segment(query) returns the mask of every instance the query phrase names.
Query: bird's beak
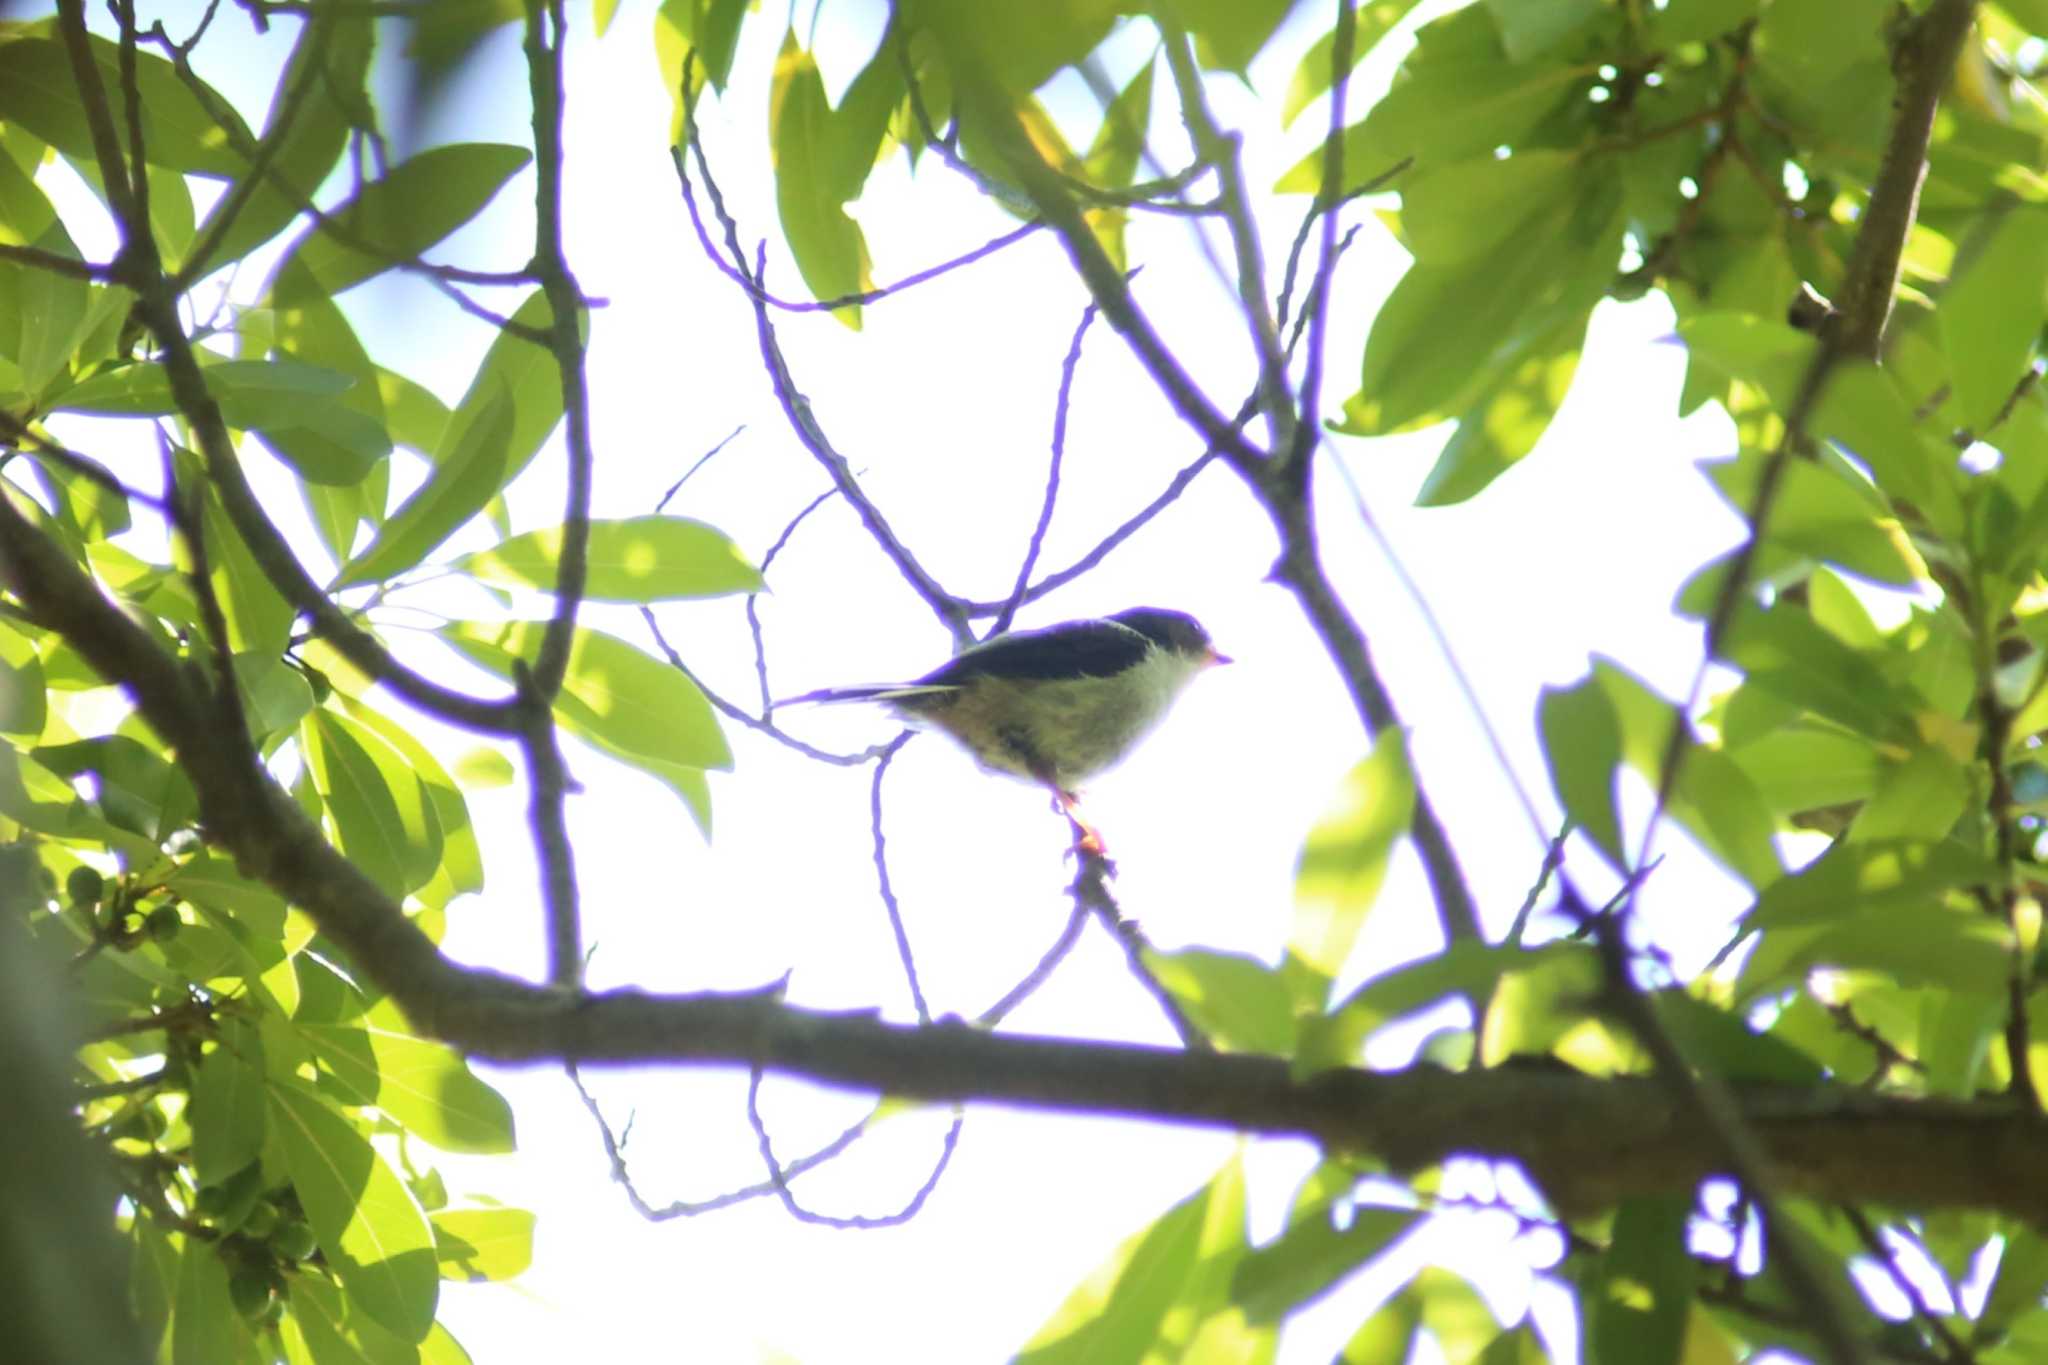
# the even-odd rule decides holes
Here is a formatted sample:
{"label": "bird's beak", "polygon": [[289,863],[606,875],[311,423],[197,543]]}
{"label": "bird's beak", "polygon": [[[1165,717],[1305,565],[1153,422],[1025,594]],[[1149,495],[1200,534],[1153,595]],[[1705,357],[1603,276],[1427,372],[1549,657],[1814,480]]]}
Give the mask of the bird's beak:
{"label": "bird's beak", "polygon": [[1211,645],[1206,649],[1204,663],[1211,666],[1233,663],[1232,657],[1222,654]]}

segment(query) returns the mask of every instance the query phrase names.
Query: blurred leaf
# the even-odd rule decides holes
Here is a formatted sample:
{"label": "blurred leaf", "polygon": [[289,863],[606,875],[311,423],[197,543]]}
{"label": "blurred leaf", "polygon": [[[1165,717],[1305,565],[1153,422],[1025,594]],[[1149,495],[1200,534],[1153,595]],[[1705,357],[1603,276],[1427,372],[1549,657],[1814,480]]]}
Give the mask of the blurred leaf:
{"label": "blurred leaf", "polygon": [[479,746],[466,751],[455,765],[454,774],[466,788],[489,789],[509,785],[514,779],[514,770],[510,760],[496,750]]}
{"label": "blurred leaf", "polygon": [[1978,885],[1996,876],[1996,869],[1979,855],[1957,843],[1904,839],[1888,839],[1859,842],[1838,842],[1811,863],[1765,888],[1744,922],[1753,929],[1822,924],[1865,913],[1899,911],[1939,901],[1946,891]]}
{"label": "blurred leaf", "polygon": [[1589,1320],[1588,1359],[1608,1365],[1679,1365],[1697,1276],[1685,1242],[1690,1199],[1674,1197],[1625,1199],[1616,1217],[1609,1251],[1589,1266],[1584,1290]]}
{"label": "blurred leaf", "polygon": [[1410,825],[1415,800],[1414,781],[1402,732],[1395,730],[1379,735],[1370,754],[1348,773],[1329,809],[1310,833],[1297,862],[1294,917],[1288,944],[1288,953],[1327,982],[1339,975],[1378,895],[1394,845]]}
{"label": "blurred leaf", "polygon": [[[233,147],[254,141],[226,98],[200,81],[206,103],[187,86],[170,62],[146,49],[134,54],[145,152],[151,165],[228,179],[240,174],[244,163]],[[0,119],[17,123],[82,165],[96,162],[86,111],[64,46],[54,38],[18,37],[0,44]],[[118,45],[94,33],[89,40],[102,83],[113,99],[121,89]],[[228,130],[215,121],[209,106],[230,121]]]}
{"label": "blurred leaf", "polygon": [[1617,810],[1614,779],[1622,758],[1620,721],[1606,692],[1590,680],[1567,689],[1545,688],[1539,701],[1538,714],[1543,747],[1555,793],[1573,824],[1587,835],[1618,871],[1628,866]]}
{"label": "blurred leaf", "polygon": [[[705,523],[686,518],[652,515],[616,520],[591,521],[586,595],[590,600],[636,602],[711,597],[762,590],[765,585],[759,573],[726,534]],[[487,582],[553,591],[563,530],[560,526],[526,533],[454,561],[450,566]]]}
{"label": "blurred leaf", "polygon": [[30,744],[42,734],[47,718],[47,698],[42,663],[31,641],[11,626],[0,622],[0,733]]}
{"label": "blurred leaf", "polygon": [[506,1280],[523,1272],[531,1262],[535,1215],[527,1210],[512,1208],[475,1208],[439,1212],[431,1217],[443,1277],[471,1282]]}
{"label": "blurred leaf", "polygon": [[[813,297],[821,301],[863,292],[872,287],[866,244],[859,225],[844,212],[844,200],[833,191],[852,176],[852,167],[837,159],[848,154],[833,135],[832,114],[814,58],[798,45],[793,27],[786,36],[777,61],[770,108],[770,128],[780,222],[796,263]],[[835,317],[856,330],[861,320],[858,304],[835,310]]]}
{"label": "blurred leaf", "polygon": [[[1300,60],[1290,82],[1282,107],[1282,125],[1290,125],[1309,104],[1328,92],[1331,86],[1335,28],[1316,41]],[[1357,8],[1352,59],[1355,67],[1414,6],[1417,0],[1370,0]]]}
{"label": "blurred leaf", "polygon": [[1456,415],[1483,396],[1532,354],[1555,353],[1559,330],[1583,326],[1584,316],[1610,285],[1621,244],[1620,189],[1611,177],[1581,176],[1578,194],[1557,202],[1480,258],[1451,266],[1416,262],[1385,301],[1367,338],[1358,393],[1346,402],[1343,430],[1362,435],[1385,434],[1417,421]]}
{"label": "blurred leaf", "polygon": [[1601,0],[1482,0],[1499,27],[1503,46],[1511,62],[1524,63],[1546,54],[1569,39],[1605,8]]}
{"label": "blurred leaf", "polygon": [[1256,960],[1242,955],[1194,949],[1165,954],[1146,952],[1144,961],[1201,1032],[1223,1050],[1285,1056],[1293,1053],[1296,1033],[1292,995],[1277,971]]}
{"label": "blurred leaf", "polygon": [[1254,1322],[1277,1322],[1316,1300],[1348,1276],[1370,1264],[1418,1225],[1422,1215],[1413,1210],[1371,1207],[1351,1209],[1341,1220],[1327,1206],[1295,1221],[1272,1242],[1251,1251],[1239,1265],[1232,1282],[1232,1298]]}
{"label": "blurred leaf", "polygon": [[[1586,69],[1574,64],[1535,62],[1520,65],[1510,60],[1486,7],[1474,3],[1425,25],[1392,88],[1360,121],[1343,131],[1344,191],[1354,190],[1411,156],[1419,166],[1437,166],[1487,153],[1498,147],[1522,148],[1531,129],[1589,78]],[[1277,181],[1279,193],[1309,193],[1321,190],[1325,153],[1322,142]]]}
{"label": "blurred leaf", "polygon": [[669,140],[672,146],[682,142],[682,66],[686,55],[694,54],[693,83],[701,85],[707,75],[713,87],[722,92],[726,87],[742,22],[751,0],[662,0],[654,21],[654,46],[663,87],[669,94],[673,109]]}
{"label": "blurred leaf", "polygon": [[478,215],[511,177],[532,159],[526,148],[490,143],[457,143],[425,149],[364,187],[346,203],[326,215],[329,224],[316,224],[296,241],[274,275],[269,297],[279,306],[289,306],[309,295],[334,296],[399,263],[412,259]]}
{"label": "blurred leaf", "polygon": [[188,1235],[179,1258],[168,1357],[170,1365],[254,1365],[261,1359],[240,1314],[235,1308],[229,1292],[229,1274],[214,1243]]}
{"label": "blurred leaf", "polygon": [[1990,231],[1990,238],[1941,295],[1937,312],[1943,344],[1950,360],[1961,426],[1980,432],[1986,429],[2029,369],[2044,319],[2048,317],[2048,211],[2023,205],[2008,209]]}
{"label": "blurred leaf", "polygon": [[1293,0],[1180,0],[1176,7],[1179,17],[1195,39],[1196,53],[1202,65],[1210,69],[1244,73],[1284,18]]}
{"label": "blurred leaf", "polygon": [[1564,322],[1548,337],[1535,344],[1458,418],[1458,428],[1445,444],[1415,497],[1417,506],[1448,506],[1476,495],[1528,454],[1544,434],[1565,398],[1578,367],[1587,319],[1577,316]]}
{"label": "blurred leaf", "polygon": [[[301,28],[288,63],[278,79],[263,137],[267,141],[283,134],[276,151],[237,207],[234,187],[213,206],[199,232],[201,239],[220,229],[222,235],[207,263],[207,271],[232,264],[288,227],[311,201],[343,150],[350,129],[369,103],[364,83],[374,43],[372,16],[366,12],[349,13],[337,8]],[[289,96],[304,81],[304,94],[295,105]],[[307,68],[318,66],[309,79]]]}
{"label": "blurred leaf", "polygon": [[303,673],[274,656],[243,653],[233,656],[233,668],[252,736],[259,744],[272,735],[292,728],[309,713],[313,704],[312,688]]}
{"label": "blurred leaf", "polygon": [[410,1343],[422,1339],[433,1323],[439,1280],[431,1227],[402,1184],[350,1121],[310,1090],[290,1081],[270,1086],[271,1120],[280,1135],[286,1169],[326,1259],[352,1300],[389,1332]]}
{"label": "blurred leaf", "polygon": [[[1083,173],[1092,184],[1122,189],[1133,184],[1147,137],[1151,114],[1154,61],[1147,61],[1121,92],[1105,107],[1101,124],[1083,162]],[[1083,216],[1113,262],[1120,269],[1128,267],[1123,235],[1130,211],[1117,205],[1086,209]]]}
{"label": "blurred leaf", "polygon": [[95,801],[108,822],[152,841],[162,841],[173,831],[197,822],[198,797],[187,775],[162,754],[128,736],[117,734],[99,738],[36,748],[33,757],[50,771],[70,780],[91,773],[96,785]]}
{"label": "blurred leaf", "polygon": [[[526,467],[561,418],[563,409],[559,373],[552,353],[507,332],[494,341],[463,398],[450,417],[428,479],[385,524],[375,541],[344,570],[339,585],[379,581],[412,567],[473,516]],[[543,331],[553,324],[544,294],[535,290],[513,316],[514,322]]]}
{"label": "blurred leaf", "polygon": [[219,1044],[203,1057],[193,1075],[189,1121],[192,1129],[194,1172],[200,1185],[218,1185],[254,1160],[264,1144],[266,1099],[261,1043],[256,1031],[245,1024],[225,1020]]}
{"label": "blurred leaf", "polygon": [[1459,941],[1422,960],[1384,972],[1359,986],[1325,1016],[1304,1021],[1296,1071],[1303,1076],[1328,1067],[1357,1064],[1365,1041],[1382,1026],[1402,1016],[1420,1011],[1451,995],[1463,995],[1482,1006],[1503,974],[1527,967],[1546,958],[1589,952],[1583,945],[1554,944],[1528,951],[1516,946]]}
{"label": "blurred leaf", "polygon": [[1235,1269],[1245,1254],[1245,1189],[1241,1160],[1233,1158],[1213,1180],[1123,1243],[1068,1299],[1016,1357],[1020,1365],[1077,1365],[1148,1359],[1156,1345],[1226,1306]]}
{"label": "blurred leaf", "polygon": [[[354,381],[350,376],[296,361],[224,360],[204,365],[202,375],[228,426],[272,434],[305,431],[322,438],[316,445],[286,440],[276,445],[305,478],[326,484],[356,483],[392,446],[380,425],[337,401]],[[103,372],[55,397],[53,405],[62,409],[111,415],[151,416],[178,411],[165,370],[153,363],[142,362]]]}

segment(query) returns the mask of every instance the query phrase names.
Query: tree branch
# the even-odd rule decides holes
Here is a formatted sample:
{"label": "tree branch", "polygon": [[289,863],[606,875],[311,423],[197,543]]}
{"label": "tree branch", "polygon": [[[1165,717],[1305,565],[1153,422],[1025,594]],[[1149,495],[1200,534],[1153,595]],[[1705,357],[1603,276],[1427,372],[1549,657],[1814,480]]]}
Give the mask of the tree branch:
{"label": "tree branch", "polygon": [[[114,604],[14,504],[0,497],[0,582],[104,676],[126,688],[194,785],[208,839],[310,916],[368,980],[390,995],[422,1034],[506,1063],[753,1065],[838,1086],[937,1101],[984,1101],[1066,1112],[1129,1116],[1275,1135],[1305,1135],[1334,1148],[1375,1153],[1405,1171],[1474,1151],[1519,1161],[1564,1212],[1594,1209],[1631,1194],[1690,1191],[1701,1178],[1726,1170],[1719,1144],[1653,1078],[1591,1078],[1562,1070],[1509,1067],[1459,1074],[1423,1067],[1385,1075],[1343,1068],[1296,1080],[1286,1059],[988,1034],[969,1025],[892,1026],[867,1011],[838,1014],[789,1008],[772,992],[662,996],[627,990],[588,996],[538,987],[448,961],[385,893],[322,838],[303,812],[262,770],[223,752],[207,699],[193,691],[192,676]],[[2005,1103],[1894,1099],[1838,1087],[1731,1086],[1741,1118],[1771,1156],[1787,1194],[1900,1208],[1968,1207],[2002,1211],[2048,1229],[2048,1124]]]}

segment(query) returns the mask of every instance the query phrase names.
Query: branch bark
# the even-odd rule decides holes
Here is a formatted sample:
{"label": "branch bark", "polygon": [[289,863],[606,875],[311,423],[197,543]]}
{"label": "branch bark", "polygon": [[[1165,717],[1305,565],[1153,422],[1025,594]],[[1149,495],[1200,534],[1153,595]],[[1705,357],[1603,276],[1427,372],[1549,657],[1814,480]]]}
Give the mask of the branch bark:
{"label": "branch bark", "polygon": [[[1474,1152],[1519,1161],[1564,1212],[1592,1209],[1634,1194],[1683,1192],[1726,1166],[1720,1143],[1655,1078],[1601,1078],[1516,1066],[1456,1074],[1425,1066],[1387,1075],[1345,1068],[1298,1080],[1285,1059],[991,1034],[959,1022],[915,1027],[883,1023],[873,1012],[827,1013],[783,1006],[778,987],[742,994],[567,993],[460,966],[443,956],[383,892],[323,839],[295,802],[258,767],[220,746],[200,676],[161,650],[11,500],[0,496],[0,581],[43,627],[61,632],[98,672],[125,687],[195,785],[208,840],[311,916],[365,978],[390,995],[421,1033],[500,1062],[757,1067],[837,1086],[932,1101],[973,1101],[1308,1137],[1339,1150],[1373,1152],[1403,1170]],[[2008,1103],[1891,1099],[1847,1088],[1733,1087],[1739,1115],[1773,1159],[1784,1193],[1908,1208],[1969,1207],[2009,1213],[2048,1229],[2048,1124]]]}

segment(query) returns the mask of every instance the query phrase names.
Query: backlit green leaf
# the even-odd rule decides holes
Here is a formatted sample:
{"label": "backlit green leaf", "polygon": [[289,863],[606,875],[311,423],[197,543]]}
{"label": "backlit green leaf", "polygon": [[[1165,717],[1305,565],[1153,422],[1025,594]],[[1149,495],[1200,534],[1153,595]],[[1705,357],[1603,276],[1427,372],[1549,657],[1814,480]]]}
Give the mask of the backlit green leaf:
{"label": "backlit green leaf", "polygon": [[[586,596],[592,600],[638,602],[710,597],[761,590],[766,584],[734,543],[715,527],[687,518],[652,515],[619,520],[595,520],[590,525]],[[563,529],[556,527],[526,533],[453,562],[453,566],[487,582],[553,591]]]}
{"label": "backlit green leaf", "polygon": [[1332,805],[1307,838],[1297,864],[1295,915],[1289,937],[1288,953],[1326,980],[1334,979],[1341,970],[1377,898],[1394,844],[1408,829],[1415,801],[1414,781],[1402,732],[1386,731],[1375,742],[1373,749],[1345,778]]}
{"label": "backlit green leaf", "polygon": [[288,1080],[270,1087],[271,1121],[279,1135],[286,1169],[330,1268],[341,1281],[349,1297],[385,1329],[405,1341],[416,1342],[425,1336],[433,1321],[439,1282],[431,1227],[408,1191],[354,1125],[315,1092]]}

